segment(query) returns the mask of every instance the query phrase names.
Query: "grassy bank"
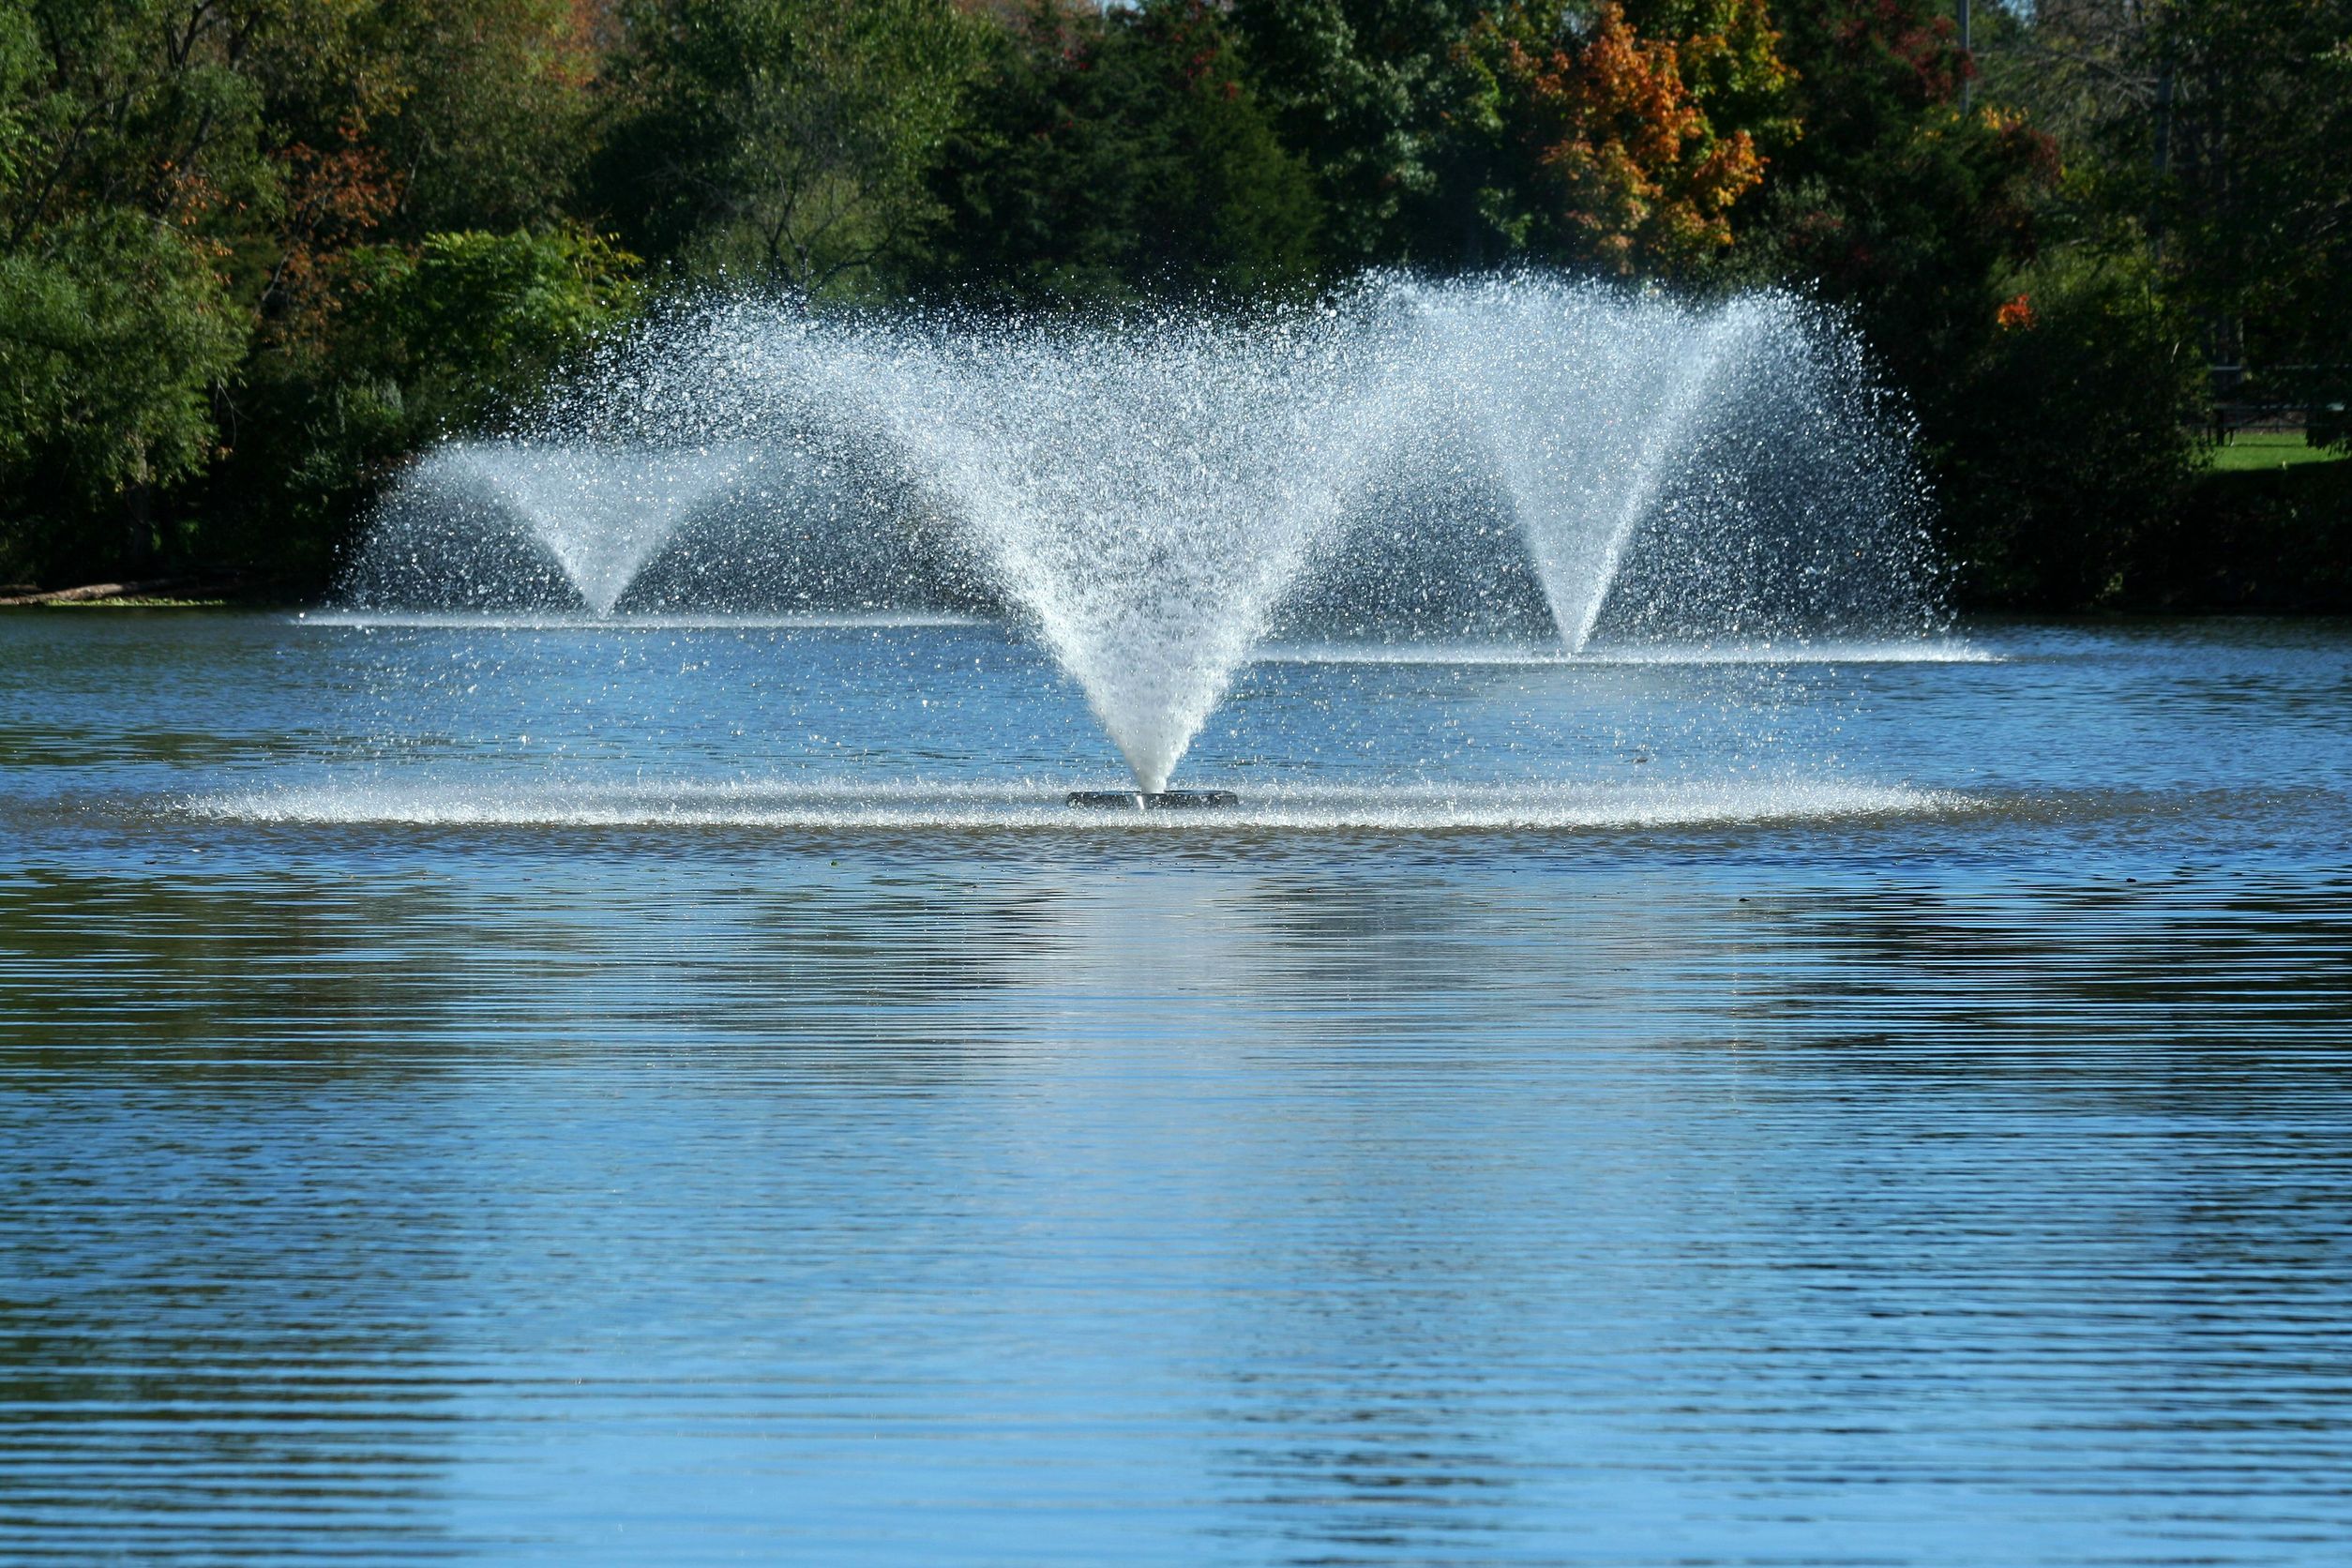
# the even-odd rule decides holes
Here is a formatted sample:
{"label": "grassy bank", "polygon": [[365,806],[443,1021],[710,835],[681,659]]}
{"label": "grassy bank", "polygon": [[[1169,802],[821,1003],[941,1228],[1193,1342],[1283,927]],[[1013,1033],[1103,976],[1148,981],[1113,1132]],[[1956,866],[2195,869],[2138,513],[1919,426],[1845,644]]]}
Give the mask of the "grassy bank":
{"label": "grassy bank", "polygon": [[2280,468],[2352,460],[2352,454],[2339,448],[2313,447],[2299,432],[2239,432],[2227,443],[2214,449],[2212,468],[2222,473],[2275,471]]}

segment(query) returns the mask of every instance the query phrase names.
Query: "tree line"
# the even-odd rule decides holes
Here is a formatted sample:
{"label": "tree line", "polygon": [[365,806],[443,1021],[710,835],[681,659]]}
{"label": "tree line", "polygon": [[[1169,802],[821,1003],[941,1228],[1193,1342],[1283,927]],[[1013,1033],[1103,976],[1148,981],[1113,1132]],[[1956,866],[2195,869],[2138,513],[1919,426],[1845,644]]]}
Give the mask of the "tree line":
{"label": "tree line", "polygon": [[1948,0],[1148,0],[1110,7],[1042,0],[0,0],[0,577],[42,580],[232,565],[294,584],[322,580],[369,499],[422,445],[497,419],[597,340],[669,298],[708,288],[786,290],[819,300],[1053,311],[1309,295],[1374,266],[1431,272],[1555,266],[1702,294],[1770,282],[1798,288],[1847,310],[1913,406],[1966,592],[1982,602],[2090,605],[2118,593],[2117,565],[2197,473],[2211,366],[2308,381],[2352,358],[2352,0],[2044,0],[2011,10],[1979,0],[1965,50]]}

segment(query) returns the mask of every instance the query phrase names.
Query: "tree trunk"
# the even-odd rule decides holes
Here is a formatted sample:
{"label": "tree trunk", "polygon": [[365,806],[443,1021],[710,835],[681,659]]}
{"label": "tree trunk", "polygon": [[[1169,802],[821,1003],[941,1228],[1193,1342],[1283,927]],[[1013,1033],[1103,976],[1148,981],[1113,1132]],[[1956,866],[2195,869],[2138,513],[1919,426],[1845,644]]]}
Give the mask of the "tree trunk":
{"label": "tree trunk", "polygon": [[136,459],[132,477],[124,490],[126,511],[123,565],[126,572],[140,576],[157,556],[157,540],[154,515],[154,489],[144,450]]}

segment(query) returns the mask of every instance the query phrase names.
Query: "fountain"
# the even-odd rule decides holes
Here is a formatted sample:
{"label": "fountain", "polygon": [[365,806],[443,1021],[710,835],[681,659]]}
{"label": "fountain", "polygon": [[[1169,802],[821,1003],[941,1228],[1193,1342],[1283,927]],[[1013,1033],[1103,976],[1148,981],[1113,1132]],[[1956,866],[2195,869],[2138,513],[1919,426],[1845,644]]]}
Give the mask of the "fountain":
{"label": "fountain", "polygon": [[1067,805],[1100,809],[1143,810],[1184,810],[1229,807],[1238,804],[1238,796],[1229,791],[1170,791],[1164,788],[1158,791],[1073,791],[1065,797]]}
{"label": "fountain", "polygon": [[1244,335],[1199,317],[1155,316],[1115,331],[1010,329],[912,339],[901,330],[784,341],[771,366],[778,383],[815,389],[826,404],[862,404],[899,460],[958,518],[986,574],[1078,685],[1147,796],[1160,796],[1175,765],[1263,633],[1273,611],[1338,522],[1369,439],[1382,428],[1378,407],[1385,384],[1355,365],[1357,345],[1329,314],[1277,318]]}
{"label": "fountain", "polygon": [[1451,356],[1444,382],[1482,440],[1518,517],[1558,633],[1572,653],[1590,642],[1632,534],[1652,506],[1666,466],[1684,451],[1689,425],[1724,362],[1747,348],[1767,305],[1748,298],[1706,314],[1660,301],[1629,300],[1594,290],[1558,298],[1491,284],[1434,294],[1424,307],[1421,327],[1433,354]]}
{"label": "fountain", "polygon": [[[1434,284],[1372,279],[1334,302],[1237,316],[1159,310],[1106,322],[975,321],[917,315],[828,319],[791,306],[732,300],[650,327],[549,402],[534,440],[449,445],[425,459],[388,500],[349,578],[354,606],[513,607],[567,592],[596,615],[613,615],[644,577],[670,607],[716,598],[807,610],[955,605],[1014,620],[1068,673],[1136,777],[1135,791],[1077,791],[1073,804],[1141,807],[1217,805],[1224,792],[1168,792],[1168,779],[1243,667],[1277,630],[1414,638],[1452,618],[1545,634],[1565,657],[1610,638],[1710,641],[1855,630],[1913,635],[1940,626],[1902,414],[1875,387],[1850,332],[1790,296],[1763,293],[1705,307],[1549,279]],[[759,540],[797,541],[762,561]]]}
{"label": "fountain", "polygon": [[[541,564],[551,564],[582,604],[596,615],[610,615],[639,573],[691,513],[741,478],[757,459],[757,449],[742,443],[721,447],[538,441],[454,442],[428,453],[379,519],[369,558],[374,596],[443,598],[454,590],[477,603],[509,600],[549,581]],[[484,556],[537,556],[520,566],[484,570]]]}

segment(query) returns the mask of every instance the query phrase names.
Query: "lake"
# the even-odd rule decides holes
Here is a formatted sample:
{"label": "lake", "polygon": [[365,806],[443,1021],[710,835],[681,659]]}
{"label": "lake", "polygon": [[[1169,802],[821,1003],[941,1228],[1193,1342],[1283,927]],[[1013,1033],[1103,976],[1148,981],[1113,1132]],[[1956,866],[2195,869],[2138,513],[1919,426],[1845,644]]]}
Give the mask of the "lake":
{"label": "lake", "polygon": [[1019,638],[956,619],[591,623],[81,610],[0,620],[0,1561],[2333,1564],[2352,1551],[2352,632],[2322,622],[1978,624],[1941,644],[1608,651],[1570,661],[1521,645],[1276,647],[1246,669],[1174,779],[1241,795],[1231,812],[1105,814],[1062,804],[1123,776],[1081,697]]}

